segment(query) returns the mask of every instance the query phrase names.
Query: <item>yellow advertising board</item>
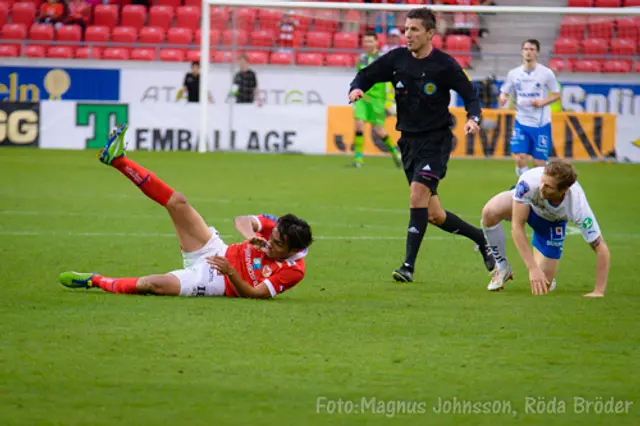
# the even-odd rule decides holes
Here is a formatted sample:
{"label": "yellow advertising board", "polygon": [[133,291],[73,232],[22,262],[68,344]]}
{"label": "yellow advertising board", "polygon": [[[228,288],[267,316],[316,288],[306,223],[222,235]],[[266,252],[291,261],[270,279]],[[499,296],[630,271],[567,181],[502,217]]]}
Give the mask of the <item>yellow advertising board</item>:
{"label": "yellow advertising board", "polygon": [[[615,148],[616,118],[615,114],[604,114],[559,112],[552,115],[552,128],[553,148],[550,156],[581,160],[600,159]],[[515,121],[515,113],[510,110],[483,109],[483,117],[484,123],[493,122],[492,129],[482,129],[478,135],[465,135],[463,128],[466,121],[466,111],[462,108],[450,108],[454,121],[453,131],[454,139],[453,157],[502,158],[510,156],[509,144]],[[344,154],[351,153],[354,133],[354,124],[352,106],[330,106],[328,109],[326,150],[327,154]],[[381,155],[388,151],[380,139],[372,136],[371,128],[367,125],[365,132],[365,155]],[[392,138],[397,141],[401,135],[395,129],[396,117],[388,117],[385,123],[385,127]]]}

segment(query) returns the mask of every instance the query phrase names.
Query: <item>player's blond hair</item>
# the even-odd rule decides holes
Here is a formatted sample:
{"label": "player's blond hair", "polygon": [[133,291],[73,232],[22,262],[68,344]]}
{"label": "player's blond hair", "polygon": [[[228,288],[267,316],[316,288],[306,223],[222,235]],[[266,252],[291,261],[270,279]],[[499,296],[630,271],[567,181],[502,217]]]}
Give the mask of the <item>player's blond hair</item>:
{"label": "player's blond hair", "polygon": [[553,177],[555,180],[559,190],[565,190],[572,186],[577,181],[577,173],[573,166],[567,161],[560,159],[552,159],[545,167],[544,173],[549,176]]}

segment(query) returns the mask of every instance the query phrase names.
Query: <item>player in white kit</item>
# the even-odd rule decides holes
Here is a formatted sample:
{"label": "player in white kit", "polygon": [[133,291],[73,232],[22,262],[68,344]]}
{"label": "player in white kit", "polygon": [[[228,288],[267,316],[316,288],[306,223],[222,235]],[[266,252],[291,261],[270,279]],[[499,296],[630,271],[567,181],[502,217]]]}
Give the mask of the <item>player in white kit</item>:
{"label": "player in white kit", "polygon": [[549,106],[560,98],[560,89],[555,74],[548,68],[537,62],[537,56],[541,46],[537,40],[531,39],[525,41],[522,46],[523,65],[511,70],[501,88],[500,101],[501,106],[507,103],[510,95],[514,95],[516,112],[515,122],[509,150],[516,156],[516,173],[518,177],[528,170],[528,156],[533,157],[534,166],[544,166],[548,160],[552,146],[551,123],[551,111]]}
{"label": "player in white kit", "polygon": [[[505,282],[512,278],[512,271],[506,255],[506,238],[502,224],[503,220],[512,221],[512,238],[521,257],[528,268],[532,294],[544,294],[555,289],[555,278],[565,239],[567,220],[575,223],[581,230],[584,240],[592,247],[596,254],[596,284],[593,292],[585,295],[589,297],[603,297],[606,289],[610,262],[609,250],[603,238],[597,221],[590,207],[583,189],[576,180],[577,176],[573,166],[565,161],[556,159],[543,167],[534,168],[521,175],[515,189],[503,192],[493,197],[485,206],[482,213],[482,225],[485,236],[496,262],[496,268],[488,289],[493,292],[503,289]],[[533,252],[529,245],[525,232],[525,224],[529,224],[533,231]]]}

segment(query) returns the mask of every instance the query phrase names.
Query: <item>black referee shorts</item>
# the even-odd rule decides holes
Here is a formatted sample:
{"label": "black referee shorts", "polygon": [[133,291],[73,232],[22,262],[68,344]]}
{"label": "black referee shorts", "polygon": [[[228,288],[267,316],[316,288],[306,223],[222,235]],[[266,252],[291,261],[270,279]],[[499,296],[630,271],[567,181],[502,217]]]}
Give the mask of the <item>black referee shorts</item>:
{"label": "black referee shorts", "polygon": [[440,181],[445,177],[452,147],[453,137],[451,130],[447,128],[426,133],[414,134],[403,132],[401,137],[398,142],[398,146],[401,152],[403,165],[405,174],[409,183],[416,182],[423,184],[429,188],[433,195],[437,195],[437,188]]}

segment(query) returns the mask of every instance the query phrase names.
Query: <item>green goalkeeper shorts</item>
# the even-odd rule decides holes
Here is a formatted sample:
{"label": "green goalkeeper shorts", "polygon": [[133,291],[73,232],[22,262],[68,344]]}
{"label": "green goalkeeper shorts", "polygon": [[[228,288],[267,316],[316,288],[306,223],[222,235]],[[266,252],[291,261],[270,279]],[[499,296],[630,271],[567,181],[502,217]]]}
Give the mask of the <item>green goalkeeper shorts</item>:
{"label": "green goalkeeper shorts", "polygon": [[377,126],[384,126],[386,116],[385,111],[385,99],[377,100],[376,98],[369,101],[362,99],[355,103],[354,110],[354,119],[370,123]]}

